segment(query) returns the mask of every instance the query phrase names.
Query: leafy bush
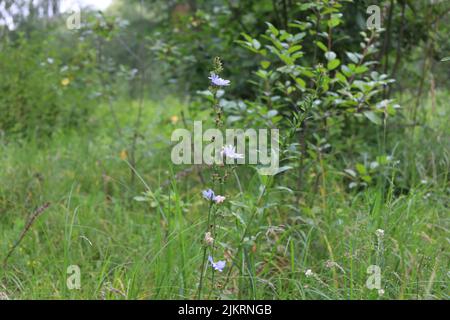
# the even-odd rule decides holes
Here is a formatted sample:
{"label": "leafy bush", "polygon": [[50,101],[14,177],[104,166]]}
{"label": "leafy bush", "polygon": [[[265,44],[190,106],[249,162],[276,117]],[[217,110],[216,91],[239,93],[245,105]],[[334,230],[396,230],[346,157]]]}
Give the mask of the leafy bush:
{"label": "leafy bush", "polygon": [[[375,144],[379,138],[377,127],[383,124],[395,115],[399,106],[390,99],[382,99],[385,88],[394,81],[374,70],[376,63],[372,58],[377,51],[378,33],[374,30],[361,32],[360,51],[351,52],[340,49],[334,50],[334,40],[340,32],[339,27],[343,21],[341,10],[342,6],[337,2],[323,2],[306,4],[301,7],[307,17],[305,21],[295,21],[288,24],[294,32],[279,29],[269,22],[267,32],[256,38],[244,33],[238,43],[259,56],[260,67],[255,73],[257,80],[252,82],[258,93],[256,100],[246,102],[247,108],[227,108],[237,122],[244,119],[255,127],[263,124],[270,127],[277,127],[283,130],[284,161],[299,169],[301,181],[309,168],[314,168],[313,177],[320,176],[325,168],[314,166],[317,162],[330,157],[336,160],[344,158],[345,162],[333,161],[333,167],[343,170],[348,162],[367,150],[367,144]],[[306,57],[306,52],[312,52],[312,57]]]}
{"label": "leafy bush", "polygon": [[[58,39],[58,35],[50,31],[50,35],[34,33],[28,37],[21,33],[16,40],[11,40],[3,44],[0,53],[0,108],[0,130],[9,134],[32,135],[38,137],[51,135],[52,132],[62,127],[73,127],[86,122],[89,111],[94,105],[95,74],[93,68],[95,57],[83,39],[71,36],[66,40]],[[67,44],[63,50],[60,46],[63,42]]]}

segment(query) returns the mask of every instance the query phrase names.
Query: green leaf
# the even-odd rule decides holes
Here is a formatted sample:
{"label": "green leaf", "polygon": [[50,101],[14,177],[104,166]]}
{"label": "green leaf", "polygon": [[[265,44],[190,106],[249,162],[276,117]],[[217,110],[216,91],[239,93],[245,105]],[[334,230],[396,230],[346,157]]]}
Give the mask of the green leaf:
{"label": "green leaf", "polygon": [[356,64],[360,61],[359,60],[356,54],[350,52],[346,52],[346,54],[350,60]]}
{"label": "green leaf", "polygon": [[345,169],[344,172],[345,172],[351,176],[353,177],[357,177],[355,176],[357,175],[355,171],[351,169]]}
{"label": "green leaf", "polygon": [[276,36],[278,36],[279,32],[279,30],[274,26],[270,23],[268,22],[265,23],[267,24],[270,31]]}
{"label": "green leaf", "polygon": [[296,45],[294,46],[293,46],[288,49],[288,53],[293,53],[297,51],[302,49],[302,46],[300,45]]}
{"label": "green leaf", "polygon": [[365,175],[367,173],[367,169],[366,168],[363,164],[359,163],[357,163],[355,167],[356,167],[356,169],[360,175]]}
{"label": "green leaf", "polygon": [[381,119],[375,112],[371,111],[365,111],[364,114],[370,121],[374,123],[374,124],[381,125],[382,121]]}
{"label": "green leaf", "polygon": [[276,175],[285,171],[292,169],[292,167],[290,166],[283,166],[279,168],[278,168],[275,173],[274,175]]}
{"label": "green leaf", "polygon": [[340,65],[340,61],[339,59],[336,59],[329,61],[327,65],[327,69],[329,70],[333,70],[339,66]]}
{"label": "green leaf", "polygon": [[305,89],[306,87],[306,83],[303,79],[299,78],[295,78],[296,83],[297,83],[300,87]]}
{"label": "green leaf", "polygon": [[346,77],[349,77],[353,75],[353,71],[346,65],[342,65],[341,68],[342,71]]}
{"label": "green leaf", "polygon": [[[235,216],[238,221],[244,226],[246,225],[245,221],[244,220],[240,214],[241,213],[237,212],[231,211],[231,215]],[[236,204],[234,201],[233,204]]]}
{"label": "green leaf", "polygon": [[300,4],[299,6],[299,10],[301,11],[305,11],[310,9],[311,8],[312,8],[317,4],[313,3],[303,3],[305,4]]}
{"label": "green leaf", "polygon": [[294,63],[294,62],[288,55],[282,54],[277,54],[280,59],[287,65],[293,65]]}
{"label": "green leaf", "polygon": [[309,78],[313,78],[314,77],[314,73],[309,70],[305,69],[303,69],[302,68],[301,73],[304,75]]}
{"label": "green leaf", "polygon": [[339,25],[340,23],[340,19],[336,17],[334,17],[329,20],[328,21],[327,23],[330,28],[333,28]]}
{"label": "green leaf", "polygon": [[328,50],[328,48],[320,41],[315,41],[316,45],[322,50],[325,52],[329,51]]}
{"label": "green leaf", "polygon": [[242,119],[242,116],[235,116],[231,115],[227,117],[227,123],[231,123],[239,121]]}
{"label": "green leaf", "polygon": [[252,40],[252,37],[245,33],[241,33],[241,34],[247,41],[248,42],[252,42],[253,38]]}
{"label": "green leaf", "polygon": [[360,74],[365,72],[368,71],[368,67],[363,65],[359,66],[355,68],[355,72],[356,74]]}
{"label": "green leaf", "polygon": [[267,114],[267,117],[270,118],[271,118],[275,117],[278,113],[278,111],[273,109],[274,110],[270,110]]}
{"label": "green leaf", "polygon": [[142,196],[136,196],[135,195],[134,200],[140,202],[146,202],[150,200],[146,197]]}
{"label": "green leaf", "polygon": [[335,75],[338,80],[344,83],[348,82],[347,81],[346,77],[341,73],[338,70]]}
{"label": "green leaf", "polygon": [[261,66],[265,69],[267,69],[271,64],[271,62],[269,61],[265,61],[267,60],[261,62]]}

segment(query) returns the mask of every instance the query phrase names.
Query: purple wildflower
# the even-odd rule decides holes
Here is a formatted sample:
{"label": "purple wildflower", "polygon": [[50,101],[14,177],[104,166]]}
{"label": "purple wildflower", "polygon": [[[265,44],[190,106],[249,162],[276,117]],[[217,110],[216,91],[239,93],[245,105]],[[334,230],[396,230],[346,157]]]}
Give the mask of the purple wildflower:
{"label": "purple wildflower", "polygon": [[210,77],[207,78],[210,79],[212,83],[213,84],[217,86],[227,86],[231,83],[229,82],[231,81],[220,78],[217,74],[212,73]]}
{"label": "purple wildflower", "polygon": [[242,159],[244,158],[243,154],[240,154],[236,153],[236,149],[234,146],[230,145],[222,147],[221,155],[224,156],[224,154],[226,158],[237,159]]}
{"label": "purple wildflower", "polygon": [[207,200],[213,201],[215,197],[214,191],[210,189],[207,189],[202,192],[203,197]]}
{"label": "purple wildflower", "polygon": [[213,201],[217,204],[219,204],[223,202],[226,198],[224,196],[218,195],[214,197]]}
{"label": "purple wildflower", "polygon": [[225,266],[226,262],[224,261],[220,261],[214,262],[212,256],[208,256],[208,260],[211,264],[214,269],[215,270],[221,272],[222,272]]}
{"label": "purple wildflower", "polygon": [[214,201],[217,205],[218,204],[222,203],[225,199],[225,197],[220,195],[218,195],[216,196],[213,190],[209,189],[202,191],[202,194],[205,199],[210,201]]}

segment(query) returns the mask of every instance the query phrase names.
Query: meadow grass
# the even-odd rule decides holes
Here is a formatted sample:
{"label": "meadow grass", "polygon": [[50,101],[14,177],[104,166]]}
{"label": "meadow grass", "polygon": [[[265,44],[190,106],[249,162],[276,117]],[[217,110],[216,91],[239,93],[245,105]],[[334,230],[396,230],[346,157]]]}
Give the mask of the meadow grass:
{"label": "meadow grass", "polygon": [[[174,175],[182,169],[170,165],[170,134],[182,121],[179,114],[184,105],[173,98],[157,102],[145,102],[143,134],[138,143],[137,175],[133,181],[127,152],[116,134],[107,106],[99,106],[84,130],[58,132],[48,141],[1,141],[0,146],[0,251],[2,260],[17,239],[34,209],[49,201],[52,205],[36,221],[0,272],[0,291],[14,299],[196,299],[202,256],[202,242],[208,207],[200,196],[204,188],[197,170],[186,171],[181,175]],[[217,219],[221,220],[219,244],[224,253],[234,252],[244,234],[242,249],[237,258],[240,268],[232,268],[230,282],[223,288],[227,271],[216,275],[215,286],[207,285],[202,297],[213,299],[448,299],[449,267],[449,201],[448,170],[449,166],[448,93],[439,98],[439,110],[425,115],[428,127],[417,128],[412,140],[408,136],[394,144],[402,160],[398,168],[418,181],[407,190],[400,190],[388,179],[364,189],[349,191],[340,174],[325,162],[326,177],[318,188],[300,195],[282,185],[291,179],[289,173],[271,178],[258,176],[253,170],[238,168],[237,175],[228,181],[226,187],[230,210],[219,212]],[[122,102],[115,107],[126,137],[134,133],[126,127],[135,113],[138,104]],[[370,264],[381,267],[383,294],[365,287]],[[66,285],[68,265],[78,265],[81,270],[81,290],[69,290]],[[150,201],[134,201],[147,187],[151,192]],[[377,237],[376,229],[384,229],[384,237]],[[206,273],[208,284],[212,274]]]}

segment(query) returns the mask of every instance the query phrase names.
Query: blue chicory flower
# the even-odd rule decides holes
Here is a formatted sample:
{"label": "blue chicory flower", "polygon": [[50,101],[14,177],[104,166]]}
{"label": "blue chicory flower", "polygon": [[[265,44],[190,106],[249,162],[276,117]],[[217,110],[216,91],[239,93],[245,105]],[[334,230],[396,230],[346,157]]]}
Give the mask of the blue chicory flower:
{"label": "blue chicory flower", "polygon": [[207,78],[210,79],[212,83],[213,84],[217,86],[228,86],[230,84],[230,80],[226,80],[221,78],[217,75],[213,73],[212,73],[210,77]]}
{"label": "blue chicory flower", "polygon": [[210,189],[208,189],[203,191],[202,190],[202,194],[205,199],[211,201],[216,202],[214,203],[219,204],[223,202],[226,198],[223,196],[219,195],[215,195],[214,191]]}
{"label": "blue chicory flower", "polygon": [[224,156],[224,154],[226,158],[237,159],[243,159],[245,155],[236,153],[236,149],[233,145],[229,145],[227,146],[223,146],[222,148],[221,155]]}
{"label": "blue chicory flower", "polygon": [[215,194],[213,190],[209,189],[202,191],[202,193],[203,197],[207,200],[213,201],[215,197]]}
{"label": "blue chicory flower", "polygon": [[215,263],[213,260],[212,256],[208,256],[208,260],[211,264],[214,269],[215,270],[221,272],[222,272],[225,266],[226,262],[224,261],[219,261]]}

